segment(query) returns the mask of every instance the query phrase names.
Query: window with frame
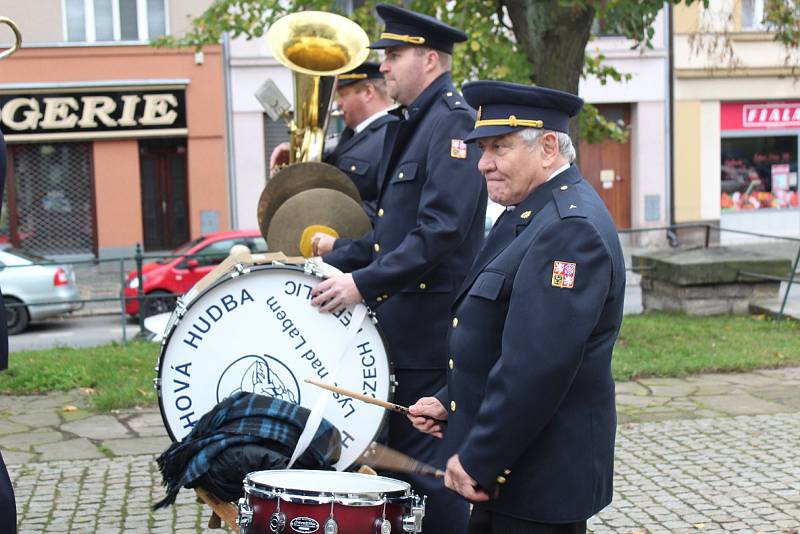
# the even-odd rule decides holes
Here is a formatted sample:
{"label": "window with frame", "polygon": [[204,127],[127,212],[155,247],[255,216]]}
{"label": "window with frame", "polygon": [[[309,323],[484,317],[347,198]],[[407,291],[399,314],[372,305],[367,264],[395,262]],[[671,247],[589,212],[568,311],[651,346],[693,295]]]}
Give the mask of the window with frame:
{"label": "window with frame", "polygon": [[65,21],[64,26],[66,42],[105,42],[128,41],[147,41],[166,35],[168,26],[168,17],[167,0],[63,0]]}
{"label": "window with frame", "polygon": [[744,31],[761,31],[765,29],[763,22],[764,12],[764,0],[741,0],[741,29]]}

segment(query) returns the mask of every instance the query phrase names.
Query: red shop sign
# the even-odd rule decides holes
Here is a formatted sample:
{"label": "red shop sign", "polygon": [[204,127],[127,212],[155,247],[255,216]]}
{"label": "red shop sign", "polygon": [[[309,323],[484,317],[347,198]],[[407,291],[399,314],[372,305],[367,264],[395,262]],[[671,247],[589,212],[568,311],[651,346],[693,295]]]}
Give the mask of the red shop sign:
{"label": "red shop sign", "polygon": [[756,103],[751,102],[721,103],[721,130],[752,130],[800,128],[800,102],[762,102]]}

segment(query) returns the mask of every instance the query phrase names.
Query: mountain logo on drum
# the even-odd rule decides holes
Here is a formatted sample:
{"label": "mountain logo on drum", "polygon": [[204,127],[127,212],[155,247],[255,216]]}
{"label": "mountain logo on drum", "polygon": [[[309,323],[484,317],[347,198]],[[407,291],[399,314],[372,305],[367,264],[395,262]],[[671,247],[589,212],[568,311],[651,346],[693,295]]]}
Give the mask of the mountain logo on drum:
{"label": "mountain logo on drum", "polygon": [[255,355],[251,354],[239,358],[233,362],[224,370],[219,379],[217,387],[217,403],[238,392],[243,391],[268,396],[297,404],[300,404],[300,389],[299,384],[293,372],[282,362],[276,358],[266,354],[262,355]]}

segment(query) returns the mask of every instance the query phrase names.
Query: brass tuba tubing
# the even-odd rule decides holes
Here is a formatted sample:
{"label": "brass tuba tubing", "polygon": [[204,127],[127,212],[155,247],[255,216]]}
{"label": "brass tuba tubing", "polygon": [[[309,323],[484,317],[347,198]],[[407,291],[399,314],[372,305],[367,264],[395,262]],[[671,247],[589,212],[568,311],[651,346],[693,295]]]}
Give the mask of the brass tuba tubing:
{"label": "brass tuba tubing", "polygon": [[0,59],[10,56],[12,54],[21,47],[22,43],[22,36],[18,26],[13,20],[7,17],[0,16],[0,24],[5,24],[9,26],[13,32],[15,37],[15,41],[13,45],[8,49],[0,53]]}

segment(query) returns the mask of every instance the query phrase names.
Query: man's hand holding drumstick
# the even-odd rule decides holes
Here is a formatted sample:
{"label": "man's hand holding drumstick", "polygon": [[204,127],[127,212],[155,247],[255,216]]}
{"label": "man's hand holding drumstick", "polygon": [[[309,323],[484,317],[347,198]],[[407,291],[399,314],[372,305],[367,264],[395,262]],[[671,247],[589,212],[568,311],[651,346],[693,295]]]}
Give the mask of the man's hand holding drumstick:
{"label": "man's hand holding drumstick", "polygon": [[438,399],[434,397],[423,397],[408,408],[408,417],[414,428],[424,433],[430,434],[441,439],[443,436],[443,426],[442,421],[446,421],[448,416],[447,411]]}

